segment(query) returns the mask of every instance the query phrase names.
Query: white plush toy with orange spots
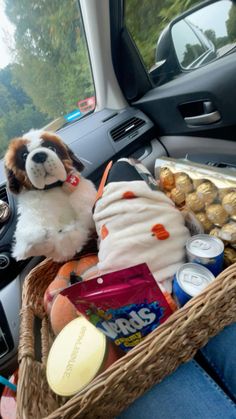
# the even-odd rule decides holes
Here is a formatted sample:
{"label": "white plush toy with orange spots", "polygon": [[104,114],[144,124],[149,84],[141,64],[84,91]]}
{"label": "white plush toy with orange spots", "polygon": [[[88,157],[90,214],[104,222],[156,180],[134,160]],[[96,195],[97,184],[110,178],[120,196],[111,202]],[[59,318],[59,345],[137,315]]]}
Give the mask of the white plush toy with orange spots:
{"label": "white plush toy with orange spots", "polygon": [[185,259],[185,244],[189,236],[188,230],[185,226],[183,217],[180,211],[176,209],[172,201],[162,192],[158,189],[149,171],[140,164],[136,164],[132,161],[127,159],[121,159],[111,167],[111,164],[105,172],[99,191],[99,196],[95,206],[94,219],[98,235],[100,239],[98,257],[99,261],[97,266],[99,275],[142,263],[146,263],[153,274],[162,291],[171,292],[173,276]]}

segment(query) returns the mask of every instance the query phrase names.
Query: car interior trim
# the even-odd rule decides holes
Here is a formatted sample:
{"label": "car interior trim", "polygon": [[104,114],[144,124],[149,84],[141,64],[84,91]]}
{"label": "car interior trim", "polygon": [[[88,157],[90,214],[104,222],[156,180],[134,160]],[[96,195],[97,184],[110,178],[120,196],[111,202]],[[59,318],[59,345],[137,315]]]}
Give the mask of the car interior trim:
{"label": "car interior trim", "polygon": [[110,32],[109,4],[109,0],[103,0],[102,2],[98,2],[95,0],[81,0],[80,2],[83,18],[84,27],[86,35],[92,70],[96,93],[96,110],[100,110],[104,108],[119,109],[123,109],[127,104],[122,93],[114,74],[113,66],[111,56],[111,46],[108,38],[104,35]]}

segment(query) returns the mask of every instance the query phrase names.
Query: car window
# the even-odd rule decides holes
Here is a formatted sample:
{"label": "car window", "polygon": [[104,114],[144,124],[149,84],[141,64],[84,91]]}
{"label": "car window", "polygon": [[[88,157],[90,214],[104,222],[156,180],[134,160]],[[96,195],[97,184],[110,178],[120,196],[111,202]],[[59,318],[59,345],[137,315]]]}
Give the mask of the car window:
{"label": "car window", "polygon": [[[154,83],[158,84],[162,84],[172,79],[185,71],[191,71],[197,68],[221,57],[226,54],[235,50],[236,42],[236,6],[231,0],[221,0],[208,5],[195,0],[186,1],[182,0],[177,0],[173,2],[169,0],[148,0],[140,2],[137,0],[126,0],[125,15],[125,19],[126,25],[138,48],[148,71],[153,78]],[[197,5],[199,10],[195,10],[191,11],[191,8]],[[162,77],[158,79],[158,72]],[[179,16],[184,12],[184,16]]]}
{"label": "car window", "polygon": [[77,0],[51,0],[47,2],[43,0],[27,0],[23,1],[9,0],[4,0],[0,4],[0,143],[0,157],[2,157],[9,141],[12,137],[20,135],[32,128],[46,127],[51,130],[55,130],[64,125],[79,119],[95,109],[95,94],[83,24],[79,7]]}
{"label": "car window", "polygon": [[125,0],[125,19],[127,27],[133,38],[140,52],[144,62],[149,71],[155,63],[155,60],[157,41],[161,34],[161,33],[170,21],[183,12],[199,2],[199,0],[177,0],[173,2],[172,0]]}

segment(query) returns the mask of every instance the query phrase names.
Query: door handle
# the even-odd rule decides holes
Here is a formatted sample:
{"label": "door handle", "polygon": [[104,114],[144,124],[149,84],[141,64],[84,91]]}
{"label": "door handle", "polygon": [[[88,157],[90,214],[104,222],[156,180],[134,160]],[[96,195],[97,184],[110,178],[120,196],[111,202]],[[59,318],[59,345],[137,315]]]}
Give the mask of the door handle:
{"label": "door handle", "polygon": [[221,117],[219,111],[214,111],[209,113],[191,117],[185,117],[184,119],[187,125],[192,127],[204,125],[212,124],[216,122],[220,121]]}

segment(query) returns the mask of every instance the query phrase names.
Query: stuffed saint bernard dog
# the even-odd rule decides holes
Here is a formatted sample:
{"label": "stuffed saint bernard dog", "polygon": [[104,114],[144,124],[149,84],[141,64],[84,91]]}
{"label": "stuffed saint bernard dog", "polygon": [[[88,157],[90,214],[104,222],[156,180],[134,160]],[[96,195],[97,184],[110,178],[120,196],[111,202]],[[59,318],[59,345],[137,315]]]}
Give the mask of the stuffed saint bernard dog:
{"label": "stuffed saint bernard dog", "polygon": [[16,260],[25,259],[32,256],[46,256],[60,262],[71,259],[85,245],[94,229],[92,210],[95,201],[96,193],[94,185],[88,180],[82,177],[80,173],[84,167],[81,162],[56,134],[42,131],[35,130],[26,134],[21,138],[16,138],[11,141],[5,156],[5,165],[9,188],[11,192],[18,195],[18,219],[16,228],[12,253]]}

